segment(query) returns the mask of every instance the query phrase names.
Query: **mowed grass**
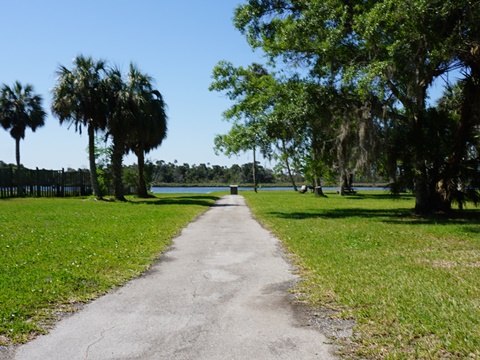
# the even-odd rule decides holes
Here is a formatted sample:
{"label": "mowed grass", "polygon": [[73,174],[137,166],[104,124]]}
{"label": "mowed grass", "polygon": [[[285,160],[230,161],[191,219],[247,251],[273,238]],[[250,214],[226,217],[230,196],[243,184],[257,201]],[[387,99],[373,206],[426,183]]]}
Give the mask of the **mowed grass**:
{"label": "mowed grass", "polygon": [[0,345],[24,342],[39,333],[44,333],[53,320],[63,312],[72,310],[80,303],[88,301],[137,276],[146,270],[168,246],[181,229],[212,205],[218,197],[207,195],[163,195],[148,200],[132,199],[127,203],[98,201],[77,198],[65,199],[18,199],[0,200]]}
{"label": "mowed grass", "polygon": [[414,200],[412,196],[402,196],[394,200],[384,193],[365,191],[356,196],[341,197],[327,192],[328,198],[317,198],[312,195],[289,192],[265,192],[242,192],[257,219],[281,239],[303,272],[305,279],[296,290],[311,306],[336,310],[336,316],[355,320],[354,343],[343,350],[346,357],[403,359],[480,358],[480,210],[472,208],[452,217],[434,216],[427,218],[418,217],[413,214]]}

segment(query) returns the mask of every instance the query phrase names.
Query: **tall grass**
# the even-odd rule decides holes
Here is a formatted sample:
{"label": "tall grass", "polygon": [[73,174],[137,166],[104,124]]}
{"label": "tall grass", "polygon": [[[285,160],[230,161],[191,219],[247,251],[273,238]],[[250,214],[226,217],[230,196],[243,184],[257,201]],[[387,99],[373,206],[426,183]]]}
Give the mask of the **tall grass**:
{"label": "tall grass", "polygon": [[126,203],[108,202],[98,202],[91,199],[14,199],[0,200],[0,345],[23,342],[37,333],[43,333],[48,325],[60,312],[72,310],[76,304],[90,300],[145,271],[168,245],[179,230],[208,208],[218,198],[214,196],[188,194],[190,195],[163,195],[153,199],[144,200],[134,199]]}
{"label": "tall grass", "polygon": [[381,193],[365,192],[357,196],[341,197],[333,193],[323,198],[289,192],[243,192],[256,218],[276,234],[294,255],[299,266],[305,270],[305,281],[296,289],[313,307],[329,307],[337,310],[336,316],[354,319],[356,324],[354,343],[350,349],[345,349],[345,355],[367,358],[410,359],[424,359],[480,357],[480,211],[471,209],[452,217],[438,216],[424,218],[413,215],[414,199],[407,195],[395,200]]}

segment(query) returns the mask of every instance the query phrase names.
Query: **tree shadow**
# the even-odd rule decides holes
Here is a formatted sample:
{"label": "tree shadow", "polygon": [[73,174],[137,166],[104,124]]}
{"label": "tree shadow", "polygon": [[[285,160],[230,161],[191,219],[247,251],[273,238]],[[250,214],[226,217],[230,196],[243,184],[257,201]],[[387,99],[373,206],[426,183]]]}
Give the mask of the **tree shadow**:
{"label": "tree shadow", "polygon": [[375,218],[380,222],[392,224],[430,225],[446,225],[457,224],[466,225],[465,230],[471,232],[480,233],[480,228],[472,225],[480,225],[480,212],[475,210],[452,211],[451,213],[446,214],[416,215],[413,210],[397,209],[374,209],[352,208],[340,209],[323,210],[315,209],[310,211],[298,212],[269,212],[268,214],[279,218],[299,220],[310,219],[334,219],[361,218],[370,219]]}
{"label": "tree shadow", "polygon": [[411,194],[394,194],[390,192],[386,191],[382,194],[374,193],[376,194],[369,194],[369,191],[357,190],[357,194],[348,194],[344,196],[352,200],[377,199],[385,200],[404,201],[409,201],[415,197]]}
{"label": "tree shadow", "polygon": [[310,211],[296,212],[269,212],[269,214],[280,218],[291,219],[295,219],[299,220],[320,218],[327,219],[342,219],[354,217],[370,218],[399,217],[411,216],[411,212],[400,210],[383,210],[385,209],[378,210],[355,208],[349,208],[347,209],[341,209],[323,210],[315,209]]}
{"label": "tree shadow", "polygon": [[235,207],[239,205],[235,204],[222,204],[216,203],[211,206],[213,207]]}
{"label": "tree shadow", "polygon": [[179,195],[177,196],[171,196],[163,198],[154,198],[142,200],[129,201],[129,203],[134,205],[138,204],[151,205],[195,205],[209,207],[214,206],[216,201],[220,199],[220,196],[206,195]]}

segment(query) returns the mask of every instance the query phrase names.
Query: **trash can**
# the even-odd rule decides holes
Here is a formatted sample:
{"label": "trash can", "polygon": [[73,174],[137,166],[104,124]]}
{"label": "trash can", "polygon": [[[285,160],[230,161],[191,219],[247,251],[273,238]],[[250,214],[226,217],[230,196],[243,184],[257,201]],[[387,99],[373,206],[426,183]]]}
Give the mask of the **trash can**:
{"label": "trash can", "polygon": [[237,195],[238,193],[238,185],[230,185],[230,194],[233,195]]}

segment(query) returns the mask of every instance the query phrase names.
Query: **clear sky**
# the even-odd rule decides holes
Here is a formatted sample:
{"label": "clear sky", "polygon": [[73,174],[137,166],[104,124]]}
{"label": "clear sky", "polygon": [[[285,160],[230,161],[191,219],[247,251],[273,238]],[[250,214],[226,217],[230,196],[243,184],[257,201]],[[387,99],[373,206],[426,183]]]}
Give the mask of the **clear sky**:
{"label": "clear sky", "polygon": [[[33,133],[29,130],[21,144],[21,163],[27,167],[52,169],[88,167],[87,148],[88,141],[86,131],[80,135],[66,125],[60,126],[57,119],[50,114],[51,90],[55,84],[55,72],[60,64],[72,68],[72,58],[80,54],[98,59],[106,59],[126,72],[130,62],[134,62],[141,70],[153,77],[168,106],[169,126],[168,137],[160,147],[149,154],[148,159],[193,164],[208,163],[215,165],[241,164],[252,161],[252,154],[229,158],[223,155],[217,156],[213,150],[214,135],[229,131],[230,124],[222,120],[222,112],[232,104],[222,94],[208,91],[213,68],[220,60],[229,60],[236,66],[246,66],[253,62],[265,61],[260,54],[253,52],[242,35],[234,28],[232,20],[234,8],[243,2],[239,0],[77,0],[0,0],[0,27],[2,35],[0,62],[0,84],[12,85],[17,80],[24,84],[29,83],[34,86],[35,92],[42,95],[47,113],[46,125]],[[0,127],[0,160],[15,164],[15,143],[8,132]],[[124,162],[131,165],[136,159],[129,155]]]}

